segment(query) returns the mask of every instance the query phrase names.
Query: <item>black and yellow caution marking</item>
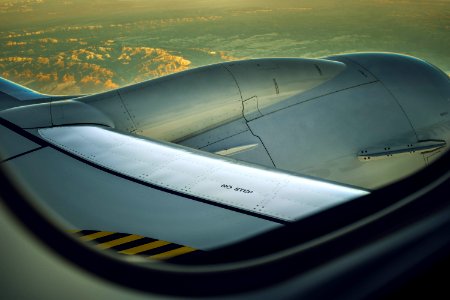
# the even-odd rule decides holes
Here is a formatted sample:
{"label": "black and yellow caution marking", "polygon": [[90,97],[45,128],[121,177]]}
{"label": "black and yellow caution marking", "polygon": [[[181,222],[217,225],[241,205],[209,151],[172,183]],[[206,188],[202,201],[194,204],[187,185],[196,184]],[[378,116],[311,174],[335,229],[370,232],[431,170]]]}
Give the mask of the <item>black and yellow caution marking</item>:
{"label": "black and yellow caution marking", "polygon": [[97,248],[103,250],[111,250],[124,255],[137,255],[156,260],[168,260],[186,254],[201,251],[194,248],[173,243],[133,234],[129,234],[103,231],[85,230],[69,230],[69,232],[77,236],[80,240],[91,243]]}

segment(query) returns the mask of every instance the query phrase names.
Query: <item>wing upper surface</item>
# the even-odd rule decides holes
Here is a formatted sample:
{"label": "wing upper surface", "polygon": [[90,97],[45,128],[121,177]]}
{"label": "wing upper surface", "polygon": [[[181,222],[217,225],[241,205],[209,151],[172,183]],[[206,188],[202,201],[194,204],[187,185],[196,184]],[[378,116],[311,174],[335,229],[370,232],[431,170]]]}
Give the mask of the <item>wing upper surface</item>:
{"label": "wing upper surface", "polygon": [[368,193],[363,190],[264,168],[209,154],[177,145],[123,134],[98,126],[65,126],[39,129],[39,133],[43,139],[56,146],[99,166],[169,191],[196,197],[225,206],[238,208],[250,212],[286,221],[292,221]]}

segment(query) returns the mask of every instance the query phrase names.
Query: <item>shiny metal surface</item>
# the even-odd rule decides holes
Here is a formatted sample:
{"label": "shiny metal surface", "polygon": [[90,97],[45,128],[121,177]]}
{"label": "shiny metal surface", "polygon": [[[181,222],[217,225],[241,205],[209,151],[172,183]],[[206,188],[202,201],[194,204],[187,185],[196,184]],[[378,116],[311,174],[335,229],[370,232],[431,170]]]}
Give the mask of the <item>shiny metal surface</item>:
{"label": "shiny metal surface", "polygon": [[307,178],[239,163],[233,160],[211,156],[198,151],[191,151],[187,148],[168,144],[164,144],[151,140],[145,140],[116,133],[99,127],[87,126],[72,126],[68,127],[56,127],[49,129],[39,129],[39,134],[47,141],[95,164],[145,182],[169,189],[180,193],[202,198],[228,206],[235,207],[260,215],[265,215],[287,221],[293,221],[346,201],[368,194],[368,192],[321,181],[317,179]]}

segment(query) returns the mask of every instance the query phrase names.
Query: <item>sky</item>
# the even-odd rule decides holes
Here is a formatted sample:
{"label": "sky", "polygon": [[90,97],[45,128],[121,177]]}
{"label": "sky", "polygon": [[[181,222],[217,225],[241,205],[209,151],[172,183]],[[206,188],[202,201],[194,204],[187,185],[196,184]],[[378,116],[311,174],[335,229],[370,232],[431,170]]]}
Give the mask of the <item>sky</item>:
{"label": "sky", "polygon": [[75,1],[37,0],[0,0],[0,76],[4,77],[44,93],[55,94],[70,94],[93,93],[118,87],[208,64],[239,59],[266,57],[323,57],[339,53],[376,51],[395,52],[416,56],[436,65],[445,72],[450,73],[450,0],[417,1],[407,0],[392,1],[388,0],[283,0],[273,1],[249,0],[243,1],[221,0],[212,1],[200,0],[187,1],[175,0],[79,0]]}

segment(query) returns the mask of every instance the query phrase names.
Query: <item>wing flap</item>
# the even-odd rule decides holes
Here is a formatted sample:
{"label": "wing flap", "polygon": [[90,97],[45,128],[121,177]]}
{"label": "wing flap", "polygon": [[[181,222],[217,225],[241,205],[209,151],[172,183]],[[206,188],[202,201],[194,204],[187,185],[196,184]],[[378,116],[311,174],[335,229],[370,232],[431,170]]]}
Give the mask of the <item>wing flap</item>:
{"label": "wing flap", "polygon": [[179,193],[201,198],[206,200],[287,221],[292,221],[332,206],[366,194],[367,191],[291,174],[244,163],[231,159],[214,155],[174,144],[122,134],[99,126],[67,126],[39,129],[39,133],[46,141],[94,164],[153,185]]}

